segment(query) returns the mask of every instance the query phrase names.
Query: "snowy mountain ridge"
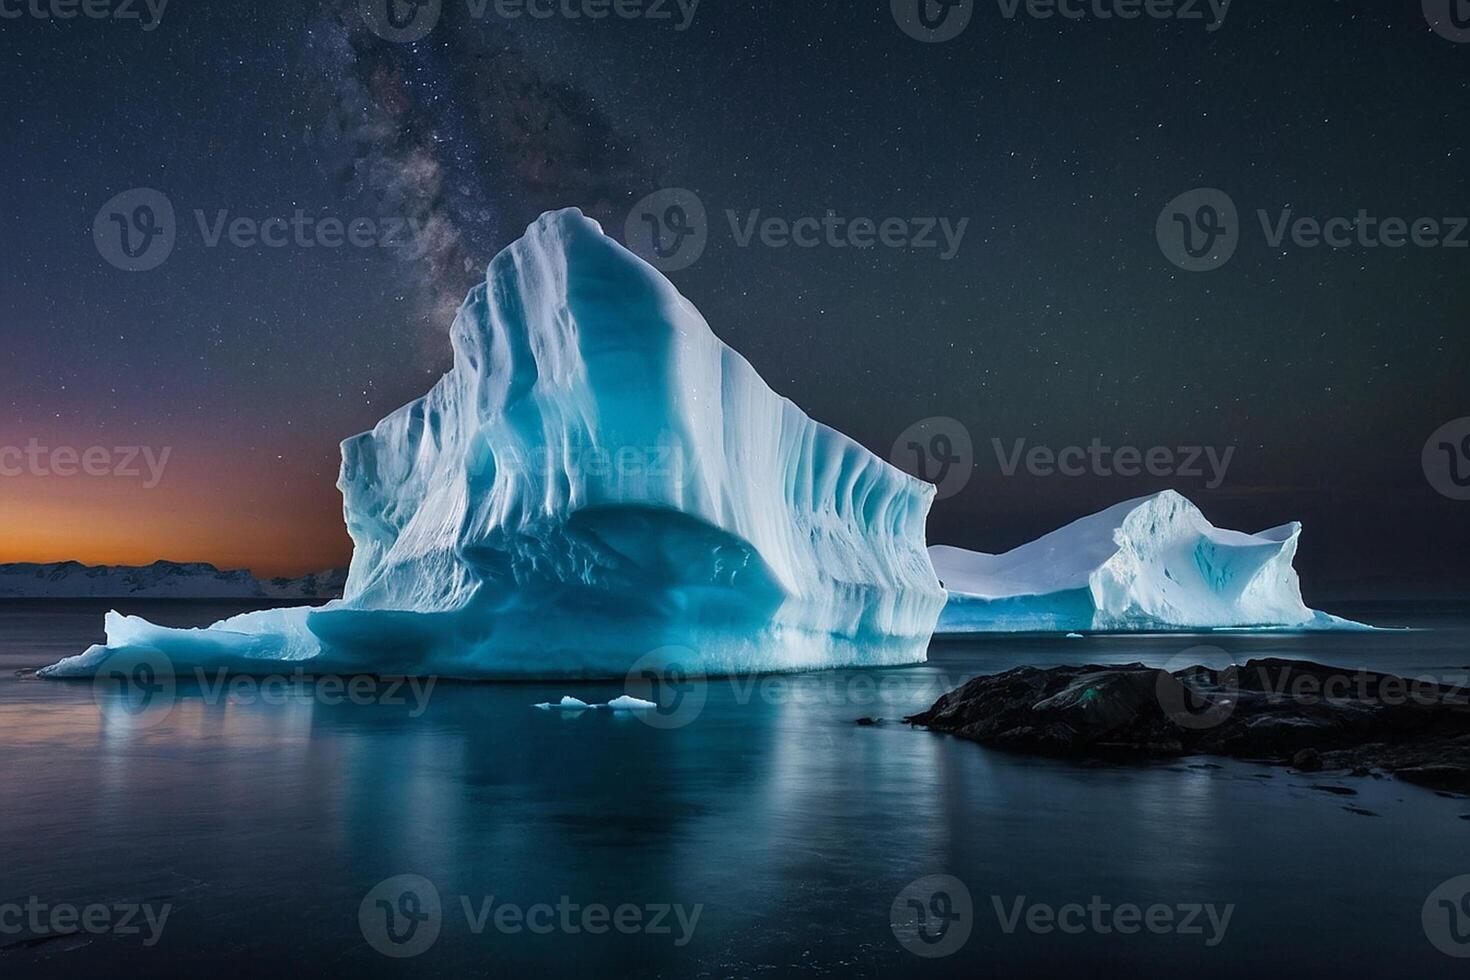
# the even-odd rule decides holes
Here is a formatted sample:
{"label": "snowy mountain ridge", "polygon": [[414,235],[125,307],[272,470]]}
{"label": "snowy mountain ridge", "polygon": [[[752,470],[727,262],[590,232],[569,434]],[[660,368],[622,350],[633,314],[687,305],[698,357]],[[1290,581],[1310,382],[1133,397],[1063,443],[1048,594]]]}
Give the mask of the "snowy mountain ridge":
{"label": "snowy mountain ridge", "polygon": [[0,564],[0,599],[19,598],[41,599],[64,598],[210,598],[233,599],[268,598],[335,598],[340,596],[346,577],[346,569],[333,569],[296,578],[259,579],[246,570],[222,570],[210,563],[157,561],[145,566],[106,565],[92,566],[74,561]]}

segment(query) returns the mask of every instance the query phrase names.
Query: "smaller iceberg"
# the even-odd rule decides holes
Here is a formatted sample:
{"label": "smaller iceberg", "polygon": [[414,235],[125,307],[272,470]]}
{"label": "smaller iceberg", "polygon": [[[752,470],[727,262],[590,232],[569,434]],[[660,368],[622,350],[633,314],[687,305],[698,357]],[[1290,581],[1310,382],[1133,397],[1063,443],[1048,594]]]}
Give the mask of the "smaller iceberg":
{"label": "smaller iceberg", "polygon": [[1214,527],[1194,504],[1175,491],[1128,501],[1073,523],[1004,554],[992,555],[946,546],[929,547],[932,563],[949,596],[937,629],[940,633],[999,632],[1158,631],[1267,628],[1301,630],[1364,629],[1368,627],[1307,608],[1302,599],[1298,576],[1293,565],[1302,525],[1294,522],[1253,535]]}

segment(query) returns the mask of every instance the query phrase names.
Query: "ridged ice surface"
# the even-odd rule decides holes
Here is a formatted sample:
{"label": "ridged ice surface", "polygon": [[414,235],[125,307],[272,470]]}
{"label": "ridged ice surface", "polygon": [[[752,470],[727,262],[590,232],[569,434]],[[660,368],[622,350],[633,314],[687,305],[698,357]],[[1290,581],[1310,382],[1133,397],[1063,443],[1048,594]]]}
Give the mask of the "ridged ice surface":
{"label": "ridged ice surface", "polygon": [[47,669],[49,676],[89,674],[121,649],[162,653],[175,668],[222,666],[255,673],[290,668],[475,677],[622,676],[643,657],[713,674],[920,661],[945,598],[923,546],[932,488],[904,474],[771,391],[748,363],[716,337],[695,308],[662,277],[574,209],[545,215],[491,263],[486,282],[471,292],[453,324],[454,367],[425,395],[344,444],[339,487],[355,548],[344,599],[316,610],[288,609],[241,615],[204,630],[174,630],[111,614],[107,644]]}
{"label": "ridged ice surface", "polygon": [[1302,599],[1298,577],[1293,565],[1302,526],[1293,523],[1252,535],[1213,527],[1195,505],[1174,491],[1124,502],[999,556],[943,546],[929,548],[933,564],[950,597],[938,626],[941,632],[1107,631],[1236,628],[1354,629],[1357,625],[1307,608]]}

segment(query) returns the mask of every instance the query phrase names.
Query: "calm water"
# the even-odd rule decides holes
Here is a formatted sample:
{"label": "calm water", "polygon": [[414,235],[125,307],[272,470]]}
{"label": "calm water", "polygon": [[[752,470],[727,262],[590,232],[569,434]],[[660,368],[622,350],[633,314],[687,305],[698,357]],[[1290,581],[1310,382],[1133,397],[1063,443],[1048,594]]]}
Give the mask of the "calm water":
{"label": "calm water", "polygon": [[[598,702],[622,693],[616,685],[438,684],[427,694],[382,686],[346,700],[314,688],[212,690],[194,683],[139,714],[115,690],[16,677],[15,668],[41,666],[100,638],[100,604],[0,605],[0,903],[171,907],[154,946],[141,935],[0,934],[0,968],[15,976],[196,975],[249,968],[366,975],[827,976],[1008,976],[1127,972],[1135,976],[1448,972],[1463,968],[1427,940],[1420,911],[1434,887],[1470,868],[1470,803],[1389,781],[1350,780],[1352,799],[1311,789],[1341,781],[1210,759],[1139,768],[1089,767],[1014,756],[894,724],[858,728],[859,715],[898,719],[967,677],[1025,663],[1220,661],[1273,654],[1462,680],[1470,671],[1470,609],[1389,607],[1333,610],[1420,631],[1358,635],[1054,638],[937,642],[925,667],[707,683],[684,704],[688,724],[664,728],[604,711],[571,716],[530,707],[568,692]],[[1024,903],[1234,904],[1223,940],[1198,935],[1005,932],[995,911]],[[952,956],[919,959],[895,940],[889,909],[905,885],[930,874],[951,874],[967,885],[974,908],[969,940]],[[422,875],[440,896],[439,936],[420,956],[392,960],[369,944],[358,911],[378,882],[402,874]],[[646,925],[662,905],[699,913],[689,931],[667,912],[667,932],[588,934],[574,910],[550,935],[475,925],[488,897],[492,906],[632,906]],[[143,601],[126,609],[177,625],[205,624],[240,607]]]}

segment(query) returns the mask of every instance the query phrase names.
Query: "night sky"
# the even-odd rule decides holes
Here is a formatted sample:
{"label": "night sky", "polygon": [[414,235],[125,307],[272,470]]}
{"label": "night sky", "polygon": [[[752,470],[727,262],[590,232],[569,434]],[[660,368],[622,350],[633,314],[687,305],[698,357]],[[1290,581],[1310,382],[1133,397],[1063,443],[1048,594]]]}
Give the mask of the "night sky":
{"label": "night sky", "polygon": [[[1271,246],[1256,215],[1436,218],[1470,215],[1470,46],[1432,32],[1419,2],[1239,1],[1217,31],[1200,21],[1006,18],[997,0],[976,4],[969,27],[951,41],[924,44],[901,31],[887,0],[703,1],[685,31],[672,1],[669,20],[470,17],[465,0],[450,0],[424,40],[394,44],[369,30],[356,4],[169,2],[154,30],[132,20],[35,18],[23,0],[3,0],[0,24],[0,139],[6,170],[0,205],[0,446],[170,447],[167,470],[154,488],[141,478],[25,475],[0,477],[0,560],[203,560],[277,575],[343,564],[350,551],[335,487],[338,442],[425,391],[449,365],[448,317],[491,258],[543,210],[576,204],[620,238],[633,203],[663,187],[690,188],[709,210],[708,246],[696,263],[669,276],[775,389],[885,457],[906,428],[931,416],[959,419],[976,446],[972,478],[933,510],[929,540],[996,552],[1120,500],[1174,485],[1220,525],[1255,530],[1297,519],[1307,524],[1300,564],[1311,597],[1461,589],[1466,581],[1470,504],[1438,494],[1421,468],[1421,449],[1440,425],[1470,414],[1470,248]],[[739,246],[726,215],[969,218],[961,249],[947,262],[933,249]],[[1107,445],[1236,447],[1226,478],[1002,475],[992,443],[1084,447],[1095,437]],[[317,218],[413,218],[420,248],[208,246],[194,215],[290,219],[297,209]],[[141,186],[162,192],[177,212],[177,240],[165,263],[144,273],[115,269],[94,246],[93,219],[113,195]],[[1154,228],[1167,202],[1199,186],[1223,189],[1239,209],[1237,252],[1214,272],[1183,272],[1163,254]]]}

